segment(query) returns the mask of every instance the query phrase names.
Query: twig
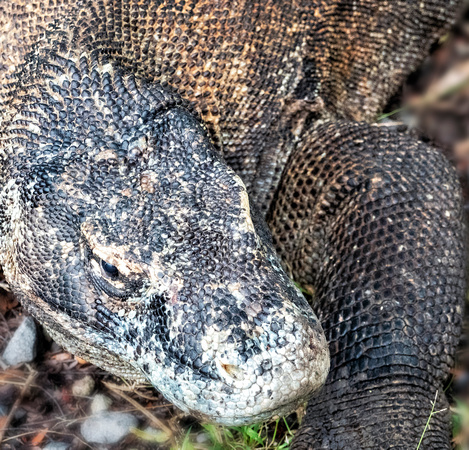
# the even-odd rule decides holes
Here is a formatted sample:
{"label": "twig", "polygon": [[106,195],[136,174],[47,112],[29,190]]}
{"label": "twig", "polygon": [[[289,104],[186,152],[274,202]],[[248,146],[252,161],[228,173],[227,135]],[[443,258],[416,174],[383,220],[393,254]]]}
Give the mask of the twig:
{"label": "twig", "polygon": [[2,443],[6,429],[7,429],[17,409],[21,403],[23,398],[33,381],[37,374],[33,369],[29,374],[29,375],[18,397],[15,401],[0,430],[0,444]]}
{"label": "twig", "polygon": [[173,444],[176,444],[174,431],[162,421],[156,417],[152,414],[145,408],[136,401],[122,392],[119,387],[107,382],[102,381],[104,385],[113,392],[125,400],[133,406],[140,412],[144,415],[152,422],[154,426],[162,430],[166,433]]}
{"label": "twig", "polygon": [[[69,433],[60,432],[52,430],[48,430],[48,434],[54,434],[62,436],[66,436],[70,437],[71,436],[75,439],[79,440],[83,445],[91,449],[93,449],[93,447],[86,442],[82,440],[79,436]],[[32,430],[34,431],[30,431],[19,434],[5,439],[4,439],[3,443],[17,438],[34,434],[38,431],[36,430]]]}
{"label": "twig", "polygon": [[[45,393],[56,405],[60,413],[64,416],[64,413],[59,403],[52,394],[50,394],[48,390],[36,384],[32,384],[29,386],[35,388],[39,389]],[[14,381],[10,379],[8,379],[4,380],[0,379],[0,385],[18,385],[23,386],[26,379],[22,378],[23,381]],[[0,368],[2,368],[1,365],[1,357],[0,360]],[[41,372],[36,371],[36,375]]]}
{"label": "twig", "polygon": [[441,412],[445,412],[447,408],[441,409],[443,410],[434,411],[437,401],[438,394],[438,390],[437,390],[435,395],[435,399],[432,403],[431,401],[432,407],[430,414],[428,418],[422,434],[421,436],[417,447],[416,450],[419,450],[421,445],[424,438],[424,436],[429,426],[432,416]]}

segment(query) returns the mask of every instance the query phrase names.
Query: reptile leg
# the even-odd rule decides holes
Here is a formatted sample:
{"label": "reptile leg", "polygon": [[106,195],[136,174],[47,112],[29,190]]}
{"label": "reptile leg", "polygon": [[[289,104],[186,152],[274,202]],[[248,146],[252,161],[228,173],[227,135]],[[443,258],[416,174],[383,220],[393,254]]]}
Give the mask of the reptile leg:
{"label": "reptile leg", "polygon": [[431,404],[438,392],[436,410],[445,409],[432,417],[431,426],[425,433],[422,448],[440,449],[449,447],[450,437],[448,404],[443,390],[460,332],[464,293],[464,252],[460,189],[453,170],[441,154],[424,144],[384,127],[348,122],[319,125],[305,137],[286,167],[268,218],[279,253],[297,281],[314,289],[314,305],[330,344],[331,370],[325,388],[310,401],[302,427],[292,448],[365,449],[416,448],[432,408]]}

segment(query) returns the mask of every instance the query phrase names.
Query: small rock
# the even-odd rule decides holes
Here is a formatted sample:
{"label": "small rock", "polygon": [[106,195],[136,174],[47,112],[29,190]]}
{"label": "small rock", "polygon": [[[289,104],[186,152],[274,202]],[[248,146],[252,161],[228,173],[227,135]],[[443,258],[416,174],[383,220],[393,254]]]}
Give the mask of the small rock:
{"label": "small rock", "polygon": [[37,332],[35,323],[32,317],[24,317],[24,320],[15,332],[9,342],[3,354],[3,359],[7,365],[16,365],[22,363],[30,362],[35,358],[36,354]]}
{"label": "small rock", "polygon": [[113,444],[118,442],[129,433],[131,428],[135,428],[138,423],[137,419],[132,415],[128,413],[114,412],[102,412],[98,414],[90,416],[81,426],[81,433],[84,439],[89,443],[106,444]]}
{"label": "small rock", "polygon": [[210,436],[206,433],[202,433],[204,432],[197,434],[195,439],[197,443],[204,444],[202,443],[206,443],[210,441]]}
{"label": "small rock", "polygon": [[104,411],[107,411],[112,403],[111,399],[105,395],[101,394],[96,394],[93,398],[90,407],[91,414],[95,415]]}
{"label": "small rock", "polygon": [[6,405],[0,404],[0,416],[5,416],[7,415],[9,411],[8,412],[8,407]]}
{"label": "small rock", "polygon": [[52,441],[47,444],[47,445],[43,447],[43,450],[67,450],[70,448],[70,444],[65,443],[61,442]]}
{"label": "small rock", "polygon": [[86,375],[86,376],[74,382],[72,389],[72,395],[79,397],[86,397],[91,395],[94,389],[95,385],[95,381],[90,375]]}

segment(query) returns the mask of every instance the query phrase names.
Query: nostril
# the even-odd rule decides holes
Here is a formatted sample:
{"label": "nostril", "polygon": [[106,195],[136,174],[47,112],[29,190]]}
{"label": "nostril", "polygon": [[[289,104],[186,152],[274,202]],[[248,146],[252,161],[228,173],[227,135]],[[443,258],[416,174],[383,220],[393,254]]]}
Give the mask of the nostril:
{"label": "nostril", "polygon": [[226,378],[227,376],[233,379],[238,380],[242,379],[244,374],[244,371],[238,366],[221,362],[220,360],[216,360],[216,364],[219,371],[222,376]]}
{"label": "nostril", "polygon": [[322,346],[320,345],[322,344],[324,340],[320,334],[315,330],[312,330],[309,340],[309,347],[312,351],[316,353],[319,352]]}

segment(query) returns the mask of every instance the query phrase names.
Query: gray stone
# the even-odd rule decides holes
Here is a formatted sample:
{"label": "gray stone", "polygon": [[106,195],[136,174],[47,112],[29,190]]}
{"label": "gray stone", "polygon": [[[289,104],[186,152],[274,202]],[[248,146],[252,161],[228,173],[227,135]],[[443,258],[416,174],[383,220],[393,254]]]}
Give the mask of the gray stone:
{"label": "gray stone", "polygon": [[86,397],[91,395],[95,387],[95,383],[94,378],[89,375],[87,375],[82,378],[74,382],[71,389],[74,396],[81,397]]}
{"label": "gray stone", "polygon": [[112,401],[108,396],[101,394],[96,394],[93,398],[90,407],[91,414],[95,415],[104,411],[107,411],[112,403]]}
{"label": "gray stone", "polygon": [[202,432],[198,434],[197,434],[195,439],[197,443],[203,444],[209,442],[210,440],[210,436],[206,433]]}
{"label": "gray stone", "polygon": [[47,444],[47,445],[43,447],[43,450],[67,450],[70,448],[70,444],[59,442],[52,441]]}
{"label": "gray stone", "polygon": [[15,332],[9,342],[3,354],[3,359],[7,365],[16,365],[22,363],[30,362],[36,357],[37,332],[35,323],[32,317],[24,317],[24,320]]}
{"label": "gray stone", "polygon": [[105,444],[112,444],[116,443],[126,436],[130,431],[131,428],[137,427],[138,421],[134,416],[128,413],[116,412],[103,412],[90,416],[88,419],[84,421],[81,427],[81,433],[83,437],[88,443]]}

